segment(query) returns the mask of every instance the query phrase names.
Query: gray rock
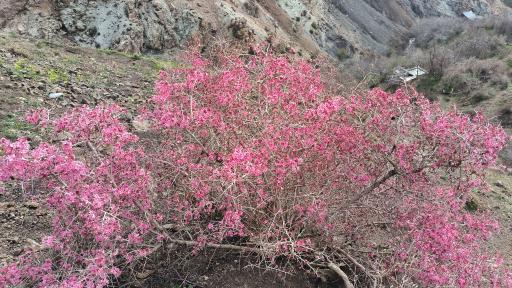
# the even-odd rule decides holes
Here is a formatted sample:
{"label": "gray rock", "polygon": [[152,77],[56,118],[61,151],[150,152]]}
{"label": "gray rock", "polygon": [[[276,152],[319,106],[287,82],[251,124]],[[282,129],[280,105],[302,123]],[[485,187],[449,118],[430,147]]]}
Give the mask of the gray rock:
{"label": "gray rock", "polygon": [[48,94],[48,97],[51,99],[56,99],[61,97],[65,94],[61,93],[52,92]]}
{"label": "gray rock", "polygon": [[15,257],[19,256],[23,253],[23,249],[22,248],[19,248],[12,250],[12,256],[16,256]]}
{"label": "gray rock", "polygon": [[199,27],[200,19],[188,10],[179,10],[172,8],[163,0],[143,1],[127,0],[119,1],[73,1],[66,7],[60,10],[60,18],[64,26],[72,35],[76,42],[86,46],[108,49],[114,49],[132,52],[140,52],[147,49],[156,50],[178,47],[184,43]]}

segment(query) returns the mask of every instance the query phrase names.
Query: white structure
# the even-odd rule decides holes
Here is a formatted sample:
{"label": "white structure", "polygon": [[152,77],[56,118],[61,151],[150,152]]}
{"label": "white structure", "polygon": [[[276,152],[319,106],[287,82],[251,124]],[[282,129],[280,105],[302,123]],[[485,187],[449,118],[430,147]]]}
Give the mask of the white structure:
{"label": "white structure", "polygon": [[472,21],[479,19],[481,19],[484,17],[475,14],[473,11],[464,11],[463,14],[466,18]]}
{"label": "white structure", "polygon": [[424,75],[428,73],[429,72],[419,66],[417,66],[412,68],[406,69],[401,67],[397,67],[395,70],[394,79],[399,79],[404,82],[409,82],[415,79],[420,76]]}

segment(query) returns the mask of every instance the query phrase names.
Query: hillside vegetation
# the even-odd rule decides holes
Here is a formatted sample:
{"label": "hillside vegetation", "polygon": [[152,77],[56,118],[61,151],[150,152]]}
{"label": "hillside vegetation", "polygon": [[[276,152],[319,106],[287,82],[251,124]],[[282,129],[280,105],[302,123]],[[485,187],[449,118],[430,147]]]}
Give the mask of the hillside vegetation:
{"label": "hillside vegetation", "polygon": [[[511,128],[511,103],[509,99],[512,92],[511,82],[512,78],[512,18],[504,17],[492,17],[476,21],[470,21],[459,18],[432,18],[421,20],[412,27],[407,34],[393,42],[394,48],[387,56],[377,56],[373,58],[363,57],[353,57],[342,65],[345,72],[372,87],[379,86],[389,90],[396,89],[401,82],[392,81],[395,69],[399,67],[414,67],[418,65],[427,70],[428,74],[408,84],[413,86],[433,100],[440,101],[446,108],[455,105],[463,111],[469,112],[477,110],[484,113],[507,128]],[[505,155],[505,160],[509,161],[510,156]]]}
{"label": "hillside vegetation", "polygon": [[[0,205],[0,287],[36,286],[45,287],[297,287],[512,287],[512,246],[510,242],[512,203],[512,146],[497,154],[507,143],[512,129],[512,19],[493,16],[473,22],[451,17],[414,19],[435,6],[439,15],[450,15],[472,6],[457,6],[454,1],[395,1],[366,1],[357,7],[357,1],[309,1],[221,1],[223,11],[230,14],[230,25],[218,31],[204,23],[198,26],[217,35],[203,34],[184,51],[177,51],[186,39],[185,35],[163,51],[168,35],[152,24],[163,20],[169,29],[180,23],[169,20],[166,12],[178,13],[171,1],[140,2],[143,13],[120,16],[125,21],[142,21],[126,36],[78,28],[78,22],[63,23],[78,29],[38,41],[15,30],[0,35]],[[391,81],[395,68],[420,65],[429,73],[409,83]],[[258,25],[276,19],[282,37],[257,39]],[[106,2],[55,1],[72,21],[77,8]],[[490,13],[503,2],[465,1]],[[201,16],[213,3],[189,1],[179,7],[197,7]],[[11,29],[34,11],[28,9],[6,21]],[[135,53],[118,51],[117,44],[137,44]],[[356,30],[328,30],[335,19],[343,29],[355,24]],[[333,57],[302,52],[320,48]],[[125,40],[110,46],[107,35]],[[75,43],[62,36],[85,37]],[[122,6],[108,5],[108,9],[119,10]],[[86,12],[79,21],[91,20]],[[371,35],[385,29],[387,34]]]}

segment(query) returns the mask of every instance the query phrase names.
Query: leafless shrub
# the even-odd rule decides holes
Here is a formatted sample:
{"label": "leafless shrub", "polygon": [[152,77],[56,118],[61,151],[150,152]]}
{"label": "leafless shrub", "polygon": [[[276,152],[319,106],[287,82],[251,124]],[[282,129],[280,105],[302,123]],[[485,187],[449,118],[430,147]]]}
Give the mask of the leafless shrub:
{"label": "leafless shrub", "polygon": [[250,16],[257,18],[259,17],[260,13],[259,7],[254,0],[250,0],[246,2],[243,5],[244,8]]}
{"label": "leafless shrub", "polygon": [[454,52],[450,48],[442,46],[435,46],[426,52],[427,57],[427,68],[430,72],[432,74],[438,77],[440,77],[444,74],[446,69],[454,63],[456,62],[456,56]]}
{"label": "leafless shrub", "polygon": [[467,33],[467,37],[464,37],[456,41],[451,45],[458,54],[458,58],[467,58],[474,57],[480,59],[484,59],[492,57],[498,54],[499,51],[505,46],[506,42],[503,36],[493,35],[486,31],[482,29],[478,29],[478,30]]}
{"label": "leafless shrub", "polygon": [[483,60],[473,59],[468,59],[459,65],[462,72],[469,73],[478,78],[483,82],[487,82],[495,80],[498,77],[505,76],[507,68],[503,62],[497,59],[487,59]]}
{"label": "leafless shrub", "polygon": [[466,94],[475,89],[479,89],[480,82],[476,78],[469,74],[460,74],[453,71],[455,70],[450,70],[442,77],[441,82],[441,92],[445,94]]}
{"label": "leafless shrub", "polygon": [[461,33],[468,28],[468,24],[461,19],[457,18],[440,17],[438,18],[428,18],[418,21],[411,29],[409,33],[409,38],[415,38],[415,46],[422,48],[429,48],[436,44],[445,42]]}
{"label": "leafless shrub", "polygon": [[233,19],[228,27],[232,32],[232,36],[236,39],[248,42],[250,42],[254,40],[255,34],[253,30],[247,25],[247,19],[237,18]]}
{"label": "leafless shrub", "polygon": [[403,59],[379,56],[370,58],[357,56],[344,61],[342,70],[344,74],[354,77],[356,81],[363,82],[371,87],[375,87],[384,82],[391,76],[394,67],[398,66],[398,64]]}
{"label": "leafless shrub", "polygon": [[512,16],[504,16],[500,17],[495,17],[487,19],[485,22],[486,27],[494,30],[497,34],[502,35],[506,37],[507,41],[512,41]]}
{"label": "leafless shrub", "polygon": [[506,69],[505,65],[502,61],[495,59],[488,59],[482,60],[471,58],[464,61],[454,64],[446,70],[441,82],[443,88],[443,92],[449,94],[466,94],[471,96],[471,98],[480,99],[476,102],[480,102],[493,96],[493,93],[489,93],[491,88],[494,89],[503,90],[507,89],[510,80],[506,73]]}

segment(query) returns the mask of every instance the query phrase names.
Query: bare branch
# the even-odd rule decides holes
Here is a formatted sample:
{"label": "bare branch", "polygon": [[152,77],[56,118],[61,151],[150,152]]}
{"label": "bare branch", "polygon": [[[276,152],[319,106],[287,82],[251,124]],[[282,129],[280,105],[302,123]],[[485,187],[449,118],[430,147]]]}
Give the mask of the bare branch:
{"label": "bare branch", "polygon": [[331,262],[329,262],[327,266],[328,266],[328,268],[335,272],[339,277],[343,280],[345,288],[354,288],[354,287],[351,282],[350,282],[348,277],[338,266]]}
{"label": "bare branch", "polygon": [[348,201],[346,203],[341,209],[343,210],[347,209],[362,198],[364,196],[370,193],[386,181],[397,174],[396,170],[394,169],[393,169],[389,171],[384,175],[379,178],[371,185],[367,187],[360,192],[354,197]]}
{"label": "bare branch", "polygon": [[[239,245],[223,244],[207,243],[203,246],[210,248],[233,250],[246,252],[250,252],[259,254],[263,254],[264,250],[259,248],[254,247],[242,246]],[[181,239],[166,238],[167,241],[172,243],[190,246],[197,246],[198,242],[194,241],[180,240]]]}

